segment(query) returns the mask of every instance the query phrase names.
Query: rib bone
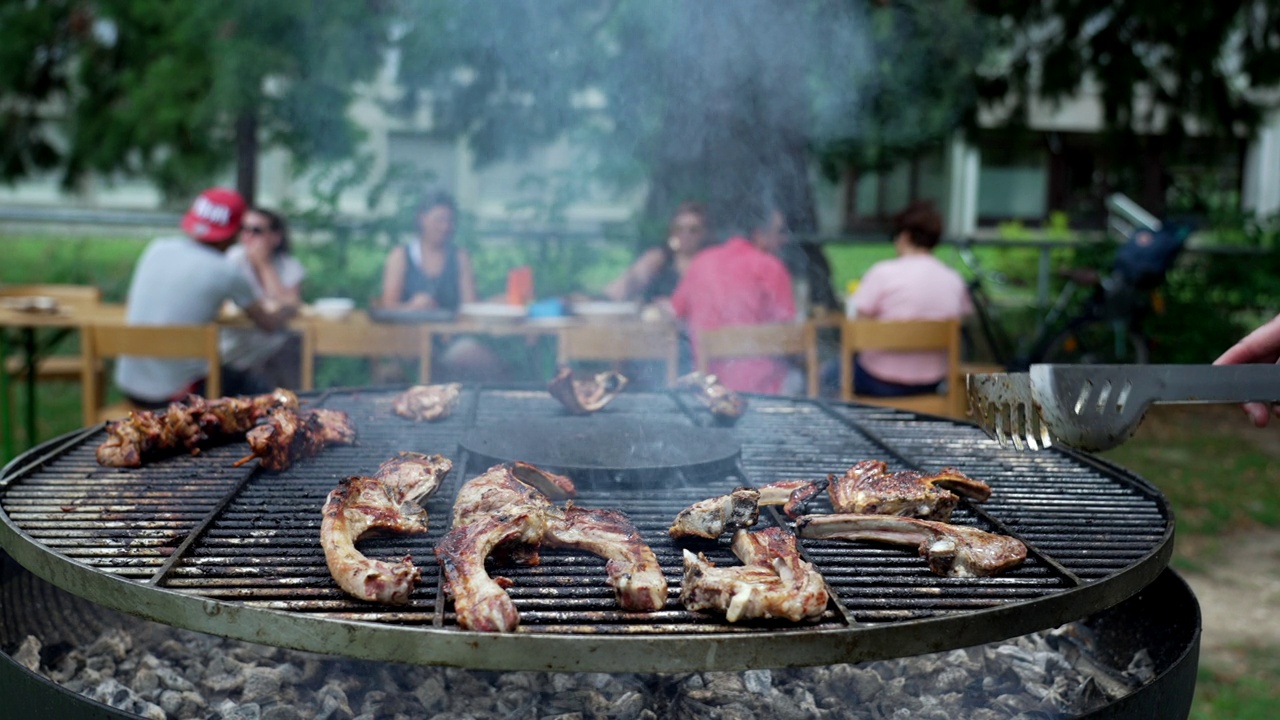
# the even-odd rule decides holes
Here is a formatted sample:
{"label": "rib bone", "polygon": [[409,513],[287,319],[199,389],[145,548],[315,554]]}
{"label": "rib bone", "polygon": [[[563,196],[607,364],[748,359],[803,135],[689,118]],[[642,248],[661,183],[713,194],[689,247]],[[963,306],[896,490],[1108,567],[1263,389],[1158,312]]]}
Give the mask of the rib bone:
{"label": "rib bone", "polygon": [[934,574],[955,577],[990,576],[1015,567],[1025,560],[1027,550],[1024,544],[1015,538],[986,532],[972,527],[891,515],[834,514],[802,516],[796,523],[798,534],[804,538],[883,542],[893,544],[916,546],[921,557],[925,558]]}

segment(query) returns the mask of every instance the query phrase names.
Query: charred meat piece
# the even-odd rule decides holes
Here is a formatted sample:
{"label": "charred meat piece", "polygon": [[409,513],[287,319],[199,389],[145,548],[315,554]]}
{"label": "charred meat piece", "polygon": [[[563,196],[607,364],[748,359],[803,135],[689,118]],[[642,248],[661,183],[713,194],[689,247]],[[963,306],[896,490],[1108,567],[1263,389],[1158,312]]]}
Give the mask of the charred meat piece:
{"label": "charred meat piece", "polygon": [[456,407],[461,393],[461,383],[449,383],[447,384],[423,385],[413,386],[393,398],[392,404],[395,414],[414,421],[437,421],[448,417]]}
{"label": "charred meat piece", "polygon": [[795,622],[820,618],[828,603],[828,595],[822,576],[799,555],[794,537],[777,527],[753,533],[741,529],[735,533],[732,549],[744,565],[735,567],[717,567],[702,555],[684,550],[684,577],[681,593],[682,603],[691,611],[713,610],[724,613],[729,622],[751,619],[783,618]]}
{"label": "charred meat piece", "polygon": [[760,492],[752,488],[738,487],[729,494],[699,501],[679,512],[668,532],[673,539],[697,537],[714,540],[727,531],[752,526],[758,521]]}
{"label": "charred meat piece", "polygon": [[163,412],[135,411],[124,419],[106,424],[107,438],[96,450],[96,458],[99,464],[112,467],[140,467],[144,461],[183,450],[195,453],[201,448],[239,438],[270,412],[279,407],[297,408],[297,397],[291,392],[279,389],[272,393],[248,397],[221,398],[209,400],[193,394],[181,403],[172,403]]}
{"label": "charred meat piece", "polygon": [[867,541],[916,546],[921,557],[926,559],[932,572],[938,575],[956,577],[973,577],[994,575],[1017,566],[1025,560],[1027,550],[1024,544],[1015,538],[986,532],[972,527],[891,515],[835,514],[803,516],[797,522],[797,531],[801,537],[818,539],[833,538],[854,541]]}
{"label": "charred meat piece", "polygon": [[612,371],[597,373],[589,379],[575,379],[570,368],[562,366],[549,384],[548,389],[552,396],[561,402],[572,414],[581,415],[593,413],[603,408],[617,396],[628,385],[628,379],[622,374]]}
{"label": "charred meat piece", "polygon": [[946,522],[959,501],[958,494],[980,502],[989,498],[992,489],[986,483],[970,478],[955,468],[949,467],[931,475],[915,471],[888,472],[886,463],[876,460],[864,460],[850,467],[842,477],[831,476],[828,490],[834,509],[840,513],[898,515]]}
{"label": "charred meat piece", "polygon": [[719,382],[715,375],[693,372],[678,378],[676,387],[693,393],[714,415],[731,420],[739,418],[746,411],[747,401],[730,389]]}
{"label": "charred meat piece", "polygon": [[237,461],[236,465],[244,464],[256,457],[261,458],[261,467],[273,471],[281,471],[290,467],[296,460],[316,455],[325,447],[335,444],[352,444],[355,440],[355,430],[347,414],[339,410],[327,409],[313,409],[297,411],[285,408],[278,408],[269,415],[265,423],[250,430],[246,436],[251,449],[251,454]]}
{"label": "charred meat piece", "polygon": [[355,476],[345,478],[329,493],[324,507],[320,538],[330,573],[344,591],[359,599],[390,604],[406,604],[420,573],[409,556],[392,564],[368,558],[355,549],[355,542],[368,531],[382,531],[399,533],[426,533],[428,514],[418,503],[436,491],[444,477],[451,470],[452,462],[440,455],[429,456],[413,453],[404,453],[398,457],[384,462],[372,477]]}
{"label": "charred meat piece", "polygon": [[656,556],[627,517],[619,511],[606,509],[587,509],[576,507],[570,502],[562,512],[556,509],[549,513],[546,532],[541,543],[547,547],[585,550],[606,559],[607,583],[613,588],[619,605],[624,610],[635,612],[651,612],[661,609],[666,602],[667,585]]}
{"label": "charred meat piece", "polygon": [[648,612],[663,607],[668,589],[656,557],[624,514],[615,511],[582,509],[570,503],[562,510],[550,501],[570,496],[575,492],[570,479],[520,462],[497,465],[461,487],[454,509],[454,526],[435,549],[445,578],[445,591],[453,598],[459,626],[486,631],[511,631],[520,621],[514,605],[503,589],[504,582],[490,576],[484,566],[487,555],[504,553],[514,561],[536,565],[539,546],[585,550],[606,558],[606,574],[623,610]]}
{"label": "charred meat piece", "polygon": [[697,502],[678,513],[668,532],[671,537],[677,539],[697,537],[713,540],[726,532],[755,525],[758,521],[760,506],[782,506],[788,517],[794,518],[800,515],[806,504],[826,487],[825,481],[816,482],[795,480],[791,481],[779,481],[765,485],[758,489],[738,487],[729,494]]}

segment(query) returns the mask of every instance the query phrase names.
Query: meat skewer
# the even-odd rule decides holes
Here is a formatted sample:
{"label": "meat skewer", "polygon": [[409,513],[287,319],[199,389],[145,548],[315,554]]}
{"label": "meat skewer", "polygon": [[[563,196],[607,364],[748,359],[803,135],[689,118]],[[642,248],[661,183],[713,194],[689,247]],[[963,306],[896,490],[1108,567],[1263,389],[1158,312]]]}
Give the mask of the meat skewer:
{"label": "meat skewer", "polygon": [[235,467],[242,465],[256,457],[261,459],[261,467],[273,471],[282,471],[290,467],[296,460],[316,455],[325,447],[335,444],[353,444],[356,436],[354,427],[346,413],[332,409],[311,409],[298,411],[286,408],[276,408],[267,418],[266,422],[250,430],[246,436],[252,452],[234,463]]}
{"label": "meat skewer", "polygon": [[732,545],[733,552],[744,564],[736,567],[717,567],[701,554],[684,551],[684,576],[680,598],[687,609],[694,611],[712,610],[723,612],[730,623],[750,619],[783,618],[795,622],[820,618],[829,601],[824,580],[812,565],[800,557],[794,537],[780,528],[772,527],[759,532],[736,531]]}
{"label": "meat skewer", "polygon": [[840,513],[897,515],[946,522],[959,501],[959,494],[982,503],[989,498],[992,489],[986,483],[969,477],[955,468],[949,467],[931,475],[915,471],[888,472],[886,462],[875,460],[864,460],[850,467],[842,477],[831,476],[828,490],[834,509]]}
{"label": "meat skewer", "polygon": [[432,422],[447,418],[455,409],[461,394],[461,384],[457,383],[430,385],[415,385],[394,397],[392,403],[393,413],[411,420]]}
{"label": "meat skewer", "polygon": [[882,542],[916,547],[921,557],[925,558],[932,572],[940,576],[961,577],[991,576],[1017,566],[1025,560],[1027,550],[1025,545],[1015,538],[987,532],[971,527],[893,515],[833,514],[803,516],[797,520],[796,527],[800,537],[820,539],[832,538],[845,540]]}
{"label": "meat skewer", "polygon": [[108,423],[106,429],[108,437],[96,450],[96,460],[101,465],[112,467],[140,467],[145,461],[182,449],[194,453],[209,445],[236,439],[252,428],[271,411],[278,408],[298,408],[297,396],[288,390],[278,389],[271,393],[257,396],[208,399],[191,394],[184,403],[172,403],[162,412],[134,411],[126,418]]}
{"label": "meat skewer", "polygon": [[678,513],[667,533],[674,539],[697,537],[708,539],[714,539],[729,531],[752,526],[758,522],[759,508],[763,506],[782,506],[786,515],[792,518],[797,517],[809,501],[826,487],[826,481],[815,482],[799,480],[788,480],[767,484],[758,489],[743,487],[736,488],[729,494],[697,502]]}
{"label": "meat skewer", "polygon": [[539,546],[585,550],[606,559],[606,578],[623,610],[640,612],[657,610],[666,602],[667,586],[656,557],[624,514],[617,511],[579,508],[570,503],[563,510],[550,501],[575,494],[571,480],[520,461],[496,466],[465,484],[459,491],[454,510],[454,525],[435,550],[445,579],[446,592],[453,598],[459,626],[473,630],[507,632],[518,626],[519,614],[504,587],[506,580],[489,576],[485,568],[485,557],[502,549],[512,559],[525,564],[536,564]]}
{"label": "meat skewer", "polygon": [[620,373],[612,371],[597,373],[588,379],[575,379],[571,368],[561,367],[548,385],[548,391],[574,415],[583,415],[590,414],[602,409],[618,395],[628,385],[628,379]]}
{"label": "meat skewer", "polygon": [[398,605],[407,604],[414,585],[420,577],[420,571],[408,556],[398,562],[390,563],[368,558],[356,549],[355,544],[365,533],[375,530],[407,534],[427,532],[428,514],[418,503],[436,491],[444,477],[452,469],[452,462],[442,456],[403,453],[398,457],[384,462],[372,477],[355,476],[345,478],[329,493],[324,507],[320,538],[330,573],[344,591],[359,599]]}

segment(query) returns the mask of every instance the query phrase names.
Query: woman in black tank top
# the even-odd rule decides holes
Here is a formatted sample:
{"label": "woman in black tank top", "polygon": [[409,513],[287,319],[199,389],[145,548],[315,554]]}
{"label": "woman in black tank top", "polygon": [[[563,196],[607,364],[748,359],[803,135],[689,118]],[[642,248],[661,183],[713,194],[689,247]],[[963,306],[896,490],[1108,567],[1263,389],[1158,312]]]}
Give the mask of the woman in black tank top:
{"label": "woman in black tank top", "polygon": [[384,268],[381,298],[381,307],[395,309],[440,309],[456,311],[461,304],[476,301],[474,278],[469,255],[452,242],[456,216],[456,207],[452,198],[443,192],[429,196],[421,203],[415,216],[418,235],[416,239],[393,249]]}

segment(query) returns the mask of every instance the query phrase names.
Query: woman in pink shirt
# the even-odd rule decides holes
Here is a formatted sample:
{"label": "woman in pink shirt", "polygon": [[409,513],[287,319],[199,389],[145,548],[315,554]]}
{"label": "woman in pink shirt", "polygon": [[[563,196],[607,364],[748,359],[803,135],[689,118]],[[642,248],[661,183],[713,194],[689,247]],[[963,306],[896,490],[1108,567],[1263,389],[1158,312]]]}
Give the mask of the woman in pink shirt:
{"label": "woman in pink shirt", "polygon": [[[941,239],[942,217],[930,201],[915,201],[894,217],[893,241],[898,257],[874,264],[863,277],[853,297],[857,316],[886,321],[922,320],[942,320],[961,317],[973,311],[963,278],[936,258],[932,252]],[[897,396],[935,392],[946,374],[947,358],[945,352],[905,352],[863,351],[854,358],[854,393],[875,396]]]}

